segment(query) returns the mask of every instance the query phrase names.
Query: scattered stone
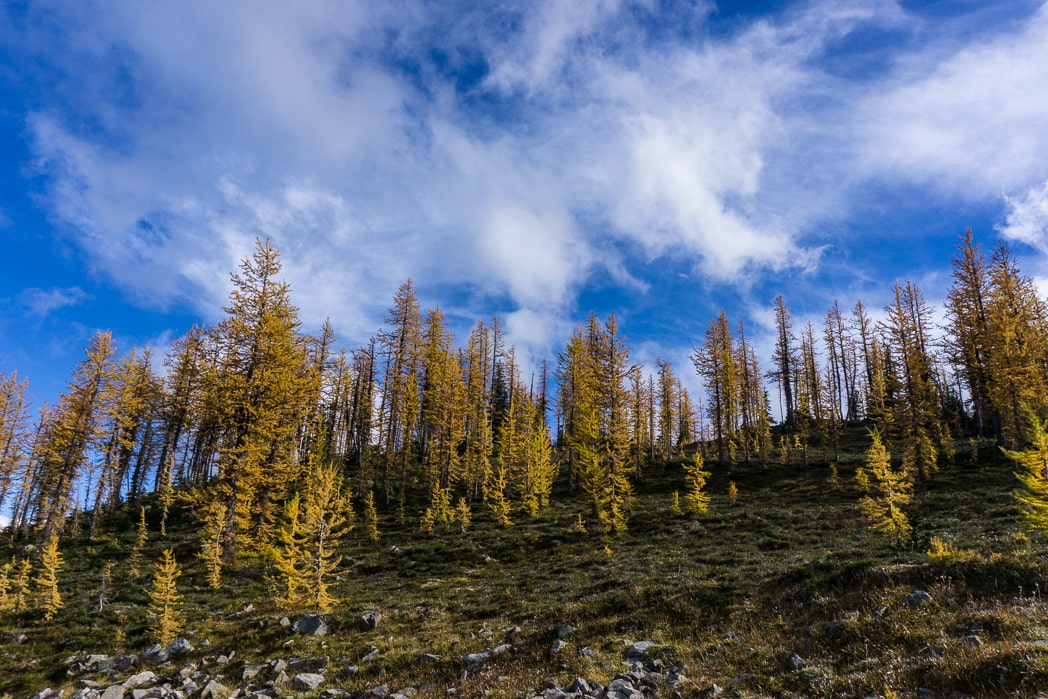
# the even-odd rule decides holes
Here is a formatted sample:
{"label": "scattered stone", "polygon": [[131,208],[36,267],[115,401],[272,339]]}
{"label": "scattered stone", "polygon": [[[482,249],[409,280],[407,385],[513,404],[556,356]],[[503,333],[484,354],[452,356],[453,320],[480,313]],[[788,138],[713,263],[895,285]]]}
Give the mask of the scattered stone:
{"label": "scattered stone", "polygon": [[215,680],[210,680],[204,686],[198,695],[198,699],[225,699],[230,696],[231,692],[229,688]]}
{"label": "scattered stone", "polygon": [[596,656],[596,652],[592,648],[584,647],[579,652],[579,657],[592,658]]}
{"label": "scattered stone", "polygon": [[824,626],[822,634],[824,638],[832,638],[841,628],[845,626],[845,622],[838,620],[834,620],[829,622]]}
{"label": "scattered stone", "polygon": [[300,634],[310,636],[318,636],[325,635],[328,630],[327,624],[317,615],[307,614],[296,621],[292,627],[294,631]]}
{"label": "scattered stone", "polygon": [[316,688],[326,680],[323,675],[316,673],[300,673],[295,676],[292,681],[293,688],[311,690]]}
{"label": "scattered stone", "polygon": [[390,692],[389,685],[383,684],[373,688],[362,696],[375,699],[384,699],[389,696]]}
{"label": "scattered stone", "polygon": [[359,667],[356,665],[351,665],[346,667],[341,671],[341,675],[345,678],[349,678],[355,676],[359,671]]}
{"label": "scattered stone", "polygon": [[146,670],[129,678],[122,684],[125,689],[133,689],[141,687],[154,681],[157,676],[151,671]]}
{"label": "scattered stone", "polygon": [[796,653],[791,653],[788,659],[788,665],[790,670],[796,672],[804,669],[807,665],[806,660]]}
{"label": "scattered stone", "polygon": [[249,682],[256,679],[261,673],[265,669],[265,665],[245,665],[242,670],[241,677],[242,681]]}
{"label": "scattered stone", "polygon": [[919,606],[931,603],[935,600],[933,598],[928,592],[921,590],[915,590],[903,598],[903,602],[911,606]]}
{"label": "scattered stone", "polygon": [[111,685],[102,692],[99,699],[122,699],[124,695],[124,688],[119,685]]}
{"label": "scattered stone", "polygon": [[435,663],[441,661],[441,656],[434,654],[430,653],[426,653],[420,656],[420,660],[427,662]]}
{"label": "scattered stone", "polygon": [[371,650],[371,651],[361,658],[361,662],[368,662],[372,660],[377,657],[380,653],[379,649],[376,648]]}
{"label": "scattered stone", "polygon": [[84,687],[80,689],[71,696],[71,699],[98,699],[100,695],[99,691],[95,688]]}
{"label": "scattered stone", "polygon": [[568,645],[565,641],[557,639],[552,645],[550,652],[551,656],[558,654],[562,650]]}
{"label": "scattered stone", "polygon": [[556,627],[555,633],[558,639],[563,639],[569,637],[577,631],[577,628],[571,625],[565,624]]}
{"label": "scattered stone", "polygon": [[361,617],[366,630],[374,630],[378,625],[382,617],[381,613],[377,612],[367,612]]}
{"label": "scattered stone", "polygon": [[15,635],[12,639],[12,643],[16,645],[21,645],[25,643],[27,639],[26,634],[22,633]]}
{"label": "scattered stone", "polygon": [[715,683],[714,683],[703,693],[707,697],[717,697],[723,694],[724,689]]}
{"label": "scattered stone", "polygon": [[650,640],[648,641],[642,641],[634,643],[627,649],[626,654],[627,658],[645,659],[649,657],[653,648],[657,648],[658,644]]}
{"label": "scattered stone", "polygon": [[568,693],[580,693],[586,695],[590,695],[592,691],[588,682],[584,679],[580,677],[576,677],[575,679],[567,689]]}
{"label": "scattered stone", "polygon": [[503,654],[513,649],[509,644],[503,644],[484,652],[469,654],[464,657],[464,663],[469,666],[481,665],[488,662],[493,658]]}
{"label": "scattered stone", "polygon": [[964,637],[963,642],[967,645],[973,647],[979,647],[983,645],[983,642],[979,636],[974,634]]}
{"label": "scattered stone", "polygon": [[288,669],[293,672],[316,672],[325,668],[329,661],[329,657],[325,656],[324,657],[294,660],[288,664]]}
{"label": "scattered stone", "polygon": [[753,678],[753,673],[741,673],[733,678],[727,683],[727,687],[731,688],[737,686],[746,682]]}
{"label": "scattered stone", "polygon": [[288,617],[284,616],[278,622],[281,627],[286,629],[291,627],[292,623]]}

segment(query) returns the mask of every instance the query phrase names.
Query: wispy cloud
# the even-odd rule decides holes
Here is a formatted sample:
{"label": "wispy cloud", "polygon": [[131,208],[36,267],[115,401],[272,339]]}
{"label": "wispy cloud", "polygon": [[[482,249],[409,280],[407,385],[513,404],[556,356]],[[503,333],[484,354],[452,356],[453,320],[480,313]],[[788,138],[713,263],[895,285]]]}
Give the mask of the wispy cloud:
{"label": "wispy cloud", "polygon": [[1048,254],[1048,180],[1042,186],[1031,188],[1021,195],[1014,197],[1006,197],[1006,211],[1004,221],[995,228],[1005,238],[1019,241],[1032,246]]}
{"label": "wispy cloud", "polygon": [[[252,3],[34,4],[1,37],[63,78],[27,119],[39,171],[48,179],[46,206],[102,273],[147,305],[190,301],[204,316],[217,317],[228,290],[229,274],[259,236],[271,236],[284,253],[285,269],[310,325],[329,314],[348,341],[363,341],[378,325],[395,288],[410,275],[422,290],[459,288],[456,304],[485,316],[493,307],[511,315],[516,340],[542,345],[553,341],[549,329],[563,327],[584,284],[596,278],[636,293],[659,293],[659,282],[641,263],[665,257],[718,285],[742,285],[820,267],[827,221],[846,222],[870,183],[916,183],[956,197],[995,200],[1008,193],[1015,211],[1036,209],[1031,189],[1048,179],[1048,91],[1048,12],[980,36],[974,45],[948,48],[944,40],[906,42],[935,32],[935,25],[914,23],[895,2],[807,2],[723,33],[713,32],[714,3],[665,3],[661,15],[646,3],[592,0],[497,6],[315,2],[293,8]],[[837,59],[855,33],[885,33],[898,49],[846,68]]]}
{"label": "wispy cloud", "polygon": [[43,319],[59,309],[80,305],[91,297],[78,287],[70,287],[68,288],[53,288],[49,289],[29,288],[22,291],[16,299],[16,303],[24,309],[27,315],[39,319]]}

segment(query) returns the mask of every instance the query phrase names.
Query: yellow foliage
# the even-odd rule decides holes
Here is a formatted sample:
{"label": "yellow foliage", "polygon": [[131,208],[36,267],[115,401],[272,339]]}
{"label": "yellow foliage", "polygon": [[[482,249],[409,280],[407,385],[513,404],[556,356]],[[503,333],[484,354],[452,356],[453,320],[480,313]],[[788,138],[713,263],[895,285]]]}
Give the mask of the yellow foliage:
{"label": "yellow foliage", "polygon": [[457,504],[455,515],[460,527],[460,531],[462,534],[466,534],[471,524],[472,513],[469,505],[464,497],[460,497]]}
{"label": "yellow foliage", "polygon": [[578,514],[576,519],[571,526],[570,530],[575,533],[586,533],[587,530],[584,522],[582,514]]}
{"label": "yellow foliage", "polygon": [[365,496],[365,512],[366,528],[368,536],[372,541],[378,542],[381,538],[378,523],[378,514],[375,506],[374,493],[370,489]]}
{"label": "yellow foliage", "polygon": [[729,503],[733,505],[736,504],[738,497],[738,490],[736,485],[734,481],[729,481],[728,494]]}
{"label": "yellow foliage", "polygon": [[137,527],[136,538],[132,546],[128,559],[128,567],[129,575],[132,580],[136,580],[140,575],[141,557],[142,551],[148,539],[148,533],[145,509],[144,507],[140,509],[140,517]]}
{"label": "yellow foliage", "polygon": [[173,642],[182,629],[184,621],[180,611],[181,599],[176,587],[176,579],[181,575],[171,549],[163,551],[161,560],[155,563],[152,585],[149,595],[151,601],[149,611],[153,619],[150,629],[155,640],[163,646]]}
{"label": "yellow foliage", "polygon": [[905,467],[898,470],[892,469],[889,452],[883,444],[880,432],[875,429],[871,434],[873,442],[867,454],[866,466],[872,476],[873,491],[859,502],[862,510],[872,523],[872,528],[885,534],[895,546],[901,546],[909,541],[912,527],[901,507],[910,501],[912,493],[912,472]]}
{"label": "yellow foliage", "polygon": [[692,461],[684,463],[685,479],[687,490],[685,497],[690,512],[696,514],[703,514],[707,512],[711,496],[704,492],[707,480],[710,475],[708,471],[703,470],[704,463],[701,453],[696,451]]}
{"label": "yellow foliage", "polygon": [[40,600],[44,609],[44,619],[50,621],[63,606],[63,602],[58,589],[58,575],[63,564],[63,558],[58,549],[58,539],[56,535],[48,540],[41,552],[40,571],[36,582],[40,593]]}
{"label": "yellow foliage", "polygon": [[1014,494],[1023,509],[1024,519],[1028,528],[1048,533],[1048,435],[1041,421],[1027,405],[1023,405],[1024,411],[1031,425],[1030,446],[1026,451],[1020,452],[1002,449],[1005,455],[1020,465],[1023,470],[1015,474],[1023,487]]}
{"label": "yellow foliage", "polygon": [[833,491],[838,492],[842,490],[837,464],[834,463],[830,465],[830,475],[826,483],[831,487]]}
{"label": "yellow foliage", "polygon": [[213,589],[219,589],[221,585],[222,557],[224,541],[223,531],[226,514],[226,507],[216,500],[212,500],[209,504],[203,527],[201,549],[198,557],[203,561],[208,574],[208,584]]}
{"label": "yellow foliage", "polygon": [[510,504],[505,495],[507,484],[505,469],[501,466],[501,458],[499,466],[495,471],[488,493],[488,507],[497,524],[504,526],[509,526],[513,524],[510,518]]}
{"label": "yellow foliage", "polygon": [[674,491],[672,497],[671,507],[670,509],[672,514],[677,515],[682,515],[683,513],[680,503],[679,491]]}

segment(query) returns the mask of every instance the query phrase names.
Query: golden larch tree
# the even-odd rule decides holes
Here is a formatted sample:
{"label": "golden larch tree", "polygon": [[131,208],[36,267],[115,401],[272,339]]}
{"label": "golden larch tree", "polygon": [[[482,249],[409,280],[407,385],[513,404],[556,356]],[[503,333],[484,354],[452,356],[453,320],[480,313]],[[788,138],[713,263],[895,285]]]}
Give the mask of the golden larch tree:
{"label": "golden larch tree", "polygon": [[154,574],[149,595],[150,599],[149,612],[153,620],[150,627],[153,638],[160,644],[165,646],[174,641],[183,628],[184,620],[181,610],[181,595],[177,592],[176,581],[181,574],[171,549],[165,549],[161,559],[154,564]]}

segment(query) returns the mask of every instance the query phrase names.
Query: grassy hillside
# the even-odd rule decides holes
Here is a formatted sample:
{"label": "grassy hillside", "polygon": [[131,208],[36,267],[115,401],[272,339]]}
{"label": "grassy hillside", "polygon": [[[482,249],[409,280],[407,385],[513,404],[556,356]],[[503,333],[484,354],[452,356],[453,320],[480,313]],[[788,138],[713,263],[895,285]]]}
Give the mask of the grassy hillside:
{"label": "grassy hillside", "polygon": [[[813,452],[809,466],[712,465],[710,514],[696,518],[671,513],[672,492],[684,488],[679,462],[645,467],[628,533],[606,537],[572,528],[585,503],[560,490],[537,519],[517,512],[514,527],[499,528],[478,504],[472,530],[421,534],[413,507],[402,525],[393,510],[381,512],[382,541],[370,542],[360,521],[348,536],[336,593],[344,601],[326,617],[331,633],[316,639],[294,634],[280,624],[281,617],[296,618],[308,610],[279,610],[268,602],[263,561],[249,561],[225,575],[226,585],[218,593],[207,589],[193,522],[175,512],[165,541],[157,532],[158,512],[150,512],[149,562],[171,546],[184,572],[179,582],[194,659],[228,658],[228,675],[240,677],[238,668],[276,658],[329,656],[328,684],[357,694],[379,685],[421,688],[420,696],[443,696],[454,686],[458,696],[511,696],[584,677],[606,683],[620,671],[628,643],[647,639],[658,643],[666,662],[681,666],[688,681],[677,689],[683,696],[703,696],[716,684],[729,696],[920,696],[1036,696],[1048,687],[1048,548],[1044,538],[1024,532],[1013,499],[1013,466],[986,443],[977,463],[965,451],[919,489],[908,511],[916,533],[911,547],[898,551],[866,527],[857,507],[853,473],[864,457],[865,431],[852,429],[839,464],[841,491],[829,485],[829,467]],[[26,697],[46,687],[75,691],[65,661],[79,653],[138,653],[147,647],[147,577],[131,582],[125,564],[136,517],[126,512],[94,540],[63,538],[65,608],[48,624],[38,611],[9,613],[0,620],[0,694]],[[463,657],[504,643],[513,649],[463,677]],[[99,610],[102,574],[107,560],[112,560],[112,588]],[[560,651],[551,653],[560,625],[576,626]],[[6,561],[21,545],[0,537],[0,557]],[[360,616],[369,610],[382,613],[377,628],[367,629]],[[729,480],[738,484],[738,501],[732,505],[726,496]],[[931,600],[906,602],[915,589],[927,592]],[[947,546],[930,557],[933,538]],[[341,670],[353,664],[359,671],[343,678]]]}

